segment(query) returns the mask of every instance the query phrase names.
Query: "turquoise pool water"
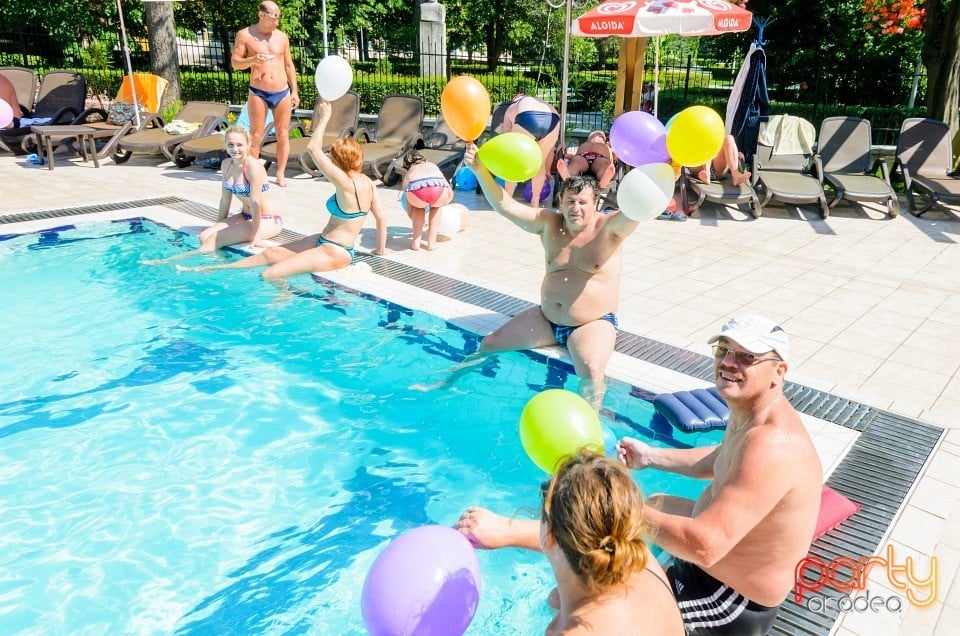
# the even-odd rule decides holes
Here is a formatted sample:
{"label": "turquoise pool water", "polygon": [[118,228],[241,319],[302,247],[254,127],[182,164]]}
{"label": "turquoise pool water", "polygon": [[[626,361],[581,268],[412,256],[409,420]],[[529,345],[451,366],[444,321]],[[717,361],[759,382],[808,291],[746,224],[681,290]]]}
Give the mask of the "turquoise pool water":
{"label": "turquoise pool water", "polygon": [[[510,353],[463,379],[452,390],[421,393],[407,389],[411,384],[438,379],[477,339],[433,316],[298,278],[294,298],[277,303],[276,290],[250,270],[205,275],[139,265],[140,258],[170,255],[196,246],[196,239],[145,220],[71,226],[0,240],[0,300],[7,329],[0,346],[0,555],[0,634],[143,634],[364,634],[359,595],[367,569],[391,537],[427,523],[452,524],[466,505],[478,502],[500,512],[533,515],[543,474],[525,457],[516,426],[524,403],[544,387],[577,385],[565,366],[533,354]],[[551,615],[542,602],[551,586],[549,566],[539,555],[503,550],[478,554],[484,579],[480,605],[469,634],[529,634],[542,632]],[[638,389],[614,381],[607,396],[604,426],[608,447],[622,434],[645,435],[659,444],[688,445],[717,441],[672,433],[652,420],[653,409]],[[703,484],[657,473],[636,474],[645,490],[697,495]]]}

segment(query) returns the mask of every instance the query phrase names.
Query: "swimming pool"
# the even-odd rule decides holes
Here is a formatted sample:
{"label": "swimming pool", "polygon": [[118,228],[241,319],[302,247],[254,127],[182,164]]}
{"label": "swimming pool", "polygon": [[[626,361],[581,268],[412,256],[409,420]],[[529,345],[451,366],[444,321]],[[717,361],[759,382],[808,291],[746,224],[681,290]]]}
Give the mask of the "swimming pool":
{"label": "swimming pool", "polygon": [[[362,580],[376,555],[397,534],[427,523],[453,524],[463,507],[476,502],[502,512],[534,515],[542,473],[527,459],[520,444],[516,423],[525,401],[546,387],[577,387],[565,364],[535,354],[507,353],[464,378],[451,391],[409,391],[411,384],[438,379],[477,339],[436,317],[300,278],[293,299],[283,300],[251,270],[204,275],[139,265],[140,259],[168,255],[196,246],[196,238],[140,218],[57,228],[0,240],[0,295],[9,334],[0,345],[4,393],[0,400],[0,532],[5,564],[0,570],[0,633],[364,633],[359,604]],[[542,602],[551,587],[549,565],[538,555],[509,550],[479,553],[484,588],[470,634],[530,634],[543,629],[551,615]],[[633,387],[612,381],[603,422],[608,446],[620,435],[665,432],[654,443],[684,445],[718,440],[672,433],[652,422],[652,408]],[[703,484],[659,473],[637,473],[645,490],[695,495]]]}

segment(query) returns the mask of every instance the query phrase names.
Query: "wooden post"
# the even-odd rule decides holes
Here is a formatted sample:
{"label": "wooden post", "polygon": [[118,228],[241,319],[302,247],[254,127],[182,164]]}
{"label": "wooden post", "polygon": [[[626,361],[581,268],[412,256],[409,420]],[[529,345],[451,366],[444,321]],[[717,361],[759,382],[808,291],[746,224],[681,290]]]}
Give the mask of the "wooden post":
{"label": "wooden post", "polygon": [[618,64],[618,78],[614,108],[614,118],[625,112],[633,110],[639,110],[643,91],[643,82],[644,60],[646,45],[649,38],[623,38],[621,41]]}

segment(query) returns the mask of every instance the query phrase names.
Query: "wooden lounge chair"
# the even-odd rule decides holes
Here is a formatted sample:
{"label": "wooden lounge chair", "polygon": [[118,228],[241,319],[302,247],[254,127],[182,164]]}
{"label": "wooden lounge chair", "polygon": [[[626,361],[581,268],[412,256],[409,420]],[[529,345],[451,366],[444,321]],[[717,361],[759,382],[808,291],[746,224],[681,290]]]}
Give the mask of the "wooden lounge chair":
{"label": "wooden lounge chair", "polygon": [[[885,202],[889,216],[894,217],[899,214],[899,202],[890,182],[886,161],[880,157],[871,164],[872,131],[870,121],[861,118],[837,116],[823,119],[818,136],[818,153],[822,167],[821,178],[835,193],[828,206],[833,208],[843,199],[855,201],[878,201]],[[879,168],[882,177],[875,176]]]}
{"label": "wooden lounge chair", "polygon": [[[466,149],[466,142],[458,136],[449,126],[441,115],[436,121],[432,130],[422,141],[415,145],[426,160],[435,164],[443,171],[447,178],[451,179],[457,167],[462,160]],[[390,167],[384,175],[383,181],[388,187],[393,185],[402,179],[405,173],[403,155],[393,161]]]}
{"label": "wooden lounge chair", "polygon": [[423,102],[419,97],[395,94],[384,97],[373,131],[363,127],[357,131],[356,137],[363,145],[364,160],[363,169],[380,180],[396,158],[401,157],[421,140],[421,130],[424,114]]}
{"label": "wooden lounge chair", "polygon": [[812,160],[815,165],[817,175],[822,174],[819,158],[794,139],[782,140],[778,137],[782,134],[791,135],[799,131],[800,126],[782,133],[778,130],[771,135],[767,135],[768,123],[761,121],[757,149],[754,158],[753,175],[755,190],[764,196],[760,203],[761,208],[774,199],[787,203],[797,204],[818,203],[823,219],[829,218],[829,209],[823,188],[818,177],[811,174],[808,167]]}
{"label": "wooden lounge chair", "polygon": [[[79,72],[59,71],[47,71],[40,83],[38,96],[31,117],[35,119],[50,119],[43,125],[70,125],[80,112],[84,110],[87,90],[86,80]],[[21,124],[21,128],[11,128],[0,130],[0,146],[10,151],[26,153],[31,152],[34,144],[34,138],[30,126]]]}
{"label": "wooden lounge chair", "polygon": [[19,105],[25,116],[31,116],[35,105],[39,83],[36,73],[31,69],[26,67],[12,66],[2,66],[0,69],[0,74],[6,77],[13,85],[17,95]]}
{"label": "wooden lounge chair", "polygon": [[[141,112],[139,128],[135,118],[119,123],[114,123],[105,108],[87,108],[73,121],[73,125],[81,125],[95,129],[94,138],[98,158],[103,159],[114,154],[121,137],[145,128],[149,120],[157,114],[163,94],[168,84],[167,80],[159,76],[150,74],[135,74],[132,90],[129,77],[125,77],[114,103],[133,104],[133,91],[136,91],[136,102],[147,112]],[[68,142],[69,146],[74,149],[73,143]]]}
{"label": "wooden lounge chair", "polygon": [[[323,147],[326,151],[337,138],[353,136],[356,132],[359,121],[360,101],[359,95],[351,90],[332,102],[332,114],[324,132]],[[314,127],[319,118],[318,103],[314,110],[309,129],[299,123],[292,128],[300,131],[302,137],[290,139],[288,163],[298,164],[304,172],[316,177],[323,175],[307,151]],[[277,160],[277,140],[263,144],[260,157],[268,161],[267,166]]]}
{"label": "wooden lounge chair", "polygon": [[[945,123],[932,119],[908,118],[902,124],[897,147],[895,169],[899,168],[904,181],[906,194],[911,212],[919,217],[941,202],[960,203],[960,177],[957,170],[951,171],[951,163],[952,157],[949,127]],[[915,195],[921,199],[922,207],[918,210]]]}
{"label": "wooden lounge chair", "polygon": [[197,128],[191,132],[180,134],[170,134],[163,129],[166,123],[159,115],[150,116],[139,131],[121,137],[112,158],[117,163],[124,163],[135,153],[151,153],[159,151],[170,161],[175,162],[178,149],[182,143],[211,133],[219,127],[226,127],[229,105],[217,102],[189,101],[174,119],[196,124]]}

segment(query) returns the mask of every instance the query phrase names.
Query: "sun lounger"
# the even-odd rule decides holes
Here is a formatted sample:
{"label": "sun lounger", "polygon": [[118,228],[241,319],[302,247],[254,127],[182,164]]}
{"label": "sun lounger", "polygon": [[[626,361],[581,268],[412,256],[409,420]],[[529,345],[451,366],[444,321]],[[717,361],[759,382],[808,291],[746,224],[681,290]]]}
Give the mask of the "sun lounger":
{"label": "sun lounger", "polygon": [[23,116],[31,116],[35,105],[39,82],[35,72],[31,69],[26,67],[12,66],[2,66],[0,69],[0,74],[7,78],[13,85],[17,95],[18,102],[23,112]]}
{"label": "sun lounger", "polygon": [[[155,116],[168,83],[167,79],[151,74],[135,74],[133,83],[137,104],[142,107],[139,127],[131,112],[124,113],[124,117],[130,117],[123,121],[118,120],[110,114],[117,111],[112,106],[109,111],[102,108],[94,108],[86,109],[73,121],[73,125],[80,125],[95,129],[94,136],[97,158],[102,159],[115,154],[120,138],[126,135],[144,129],[150,119]],[[113,104],[128,104],[133,107],[133,93],[130,86],[130,77],[125,77]],[[71,148],[76,151],[73,144],[68,142]]]}
{"label": "sun lounger", "polygon": [[[422,148],[420,142],[416,144],[422,156],[428,161],[437,165],[450,180],[462,160],[466,149],[466,142],[458,136],[449,126],[441,115],[437,120],[431,132],[422,140]],[[384,176],[383,181],[385,185],[391,186],[401,180],[405,174],[403,163],[403,156],[394,160]]]}
{"label": "sun lounger", "polygon": [[[328,150],[333,141],[339,138],[353,136],[356,132],[359,120],[360,99],[358,94],[352,91],[348,92],[331,103],[332,113],[324,133],[323,148]],[[308,128],[298,124],[293,129],[299,130],[302,136],[290,139],[288,163],[299,165],[303,171],[316,177],[323,175],[306,150],[319,117],[318,104],[315,108]],[[275,162],[277,158],[277,140],[263,144],[260,156],[268,162]]]}
{"label": "sun lounger", "polygon": [[[829,209],[820,179],[809,172],[809,164],[813,161],[816,166],[816,174],[822,174],[818,159],[809,148],[801,132],[806,126],[813,126],[804,120],[783,127],[782,123],[777,125],[775,130],[768,130],[774,126],[761,121],[757,150],[754,156],[753,177],[758,194],[762,194],[761,207],[775,199],[785,203],[800,204],[815,203],[819,205],[822,217],[826,219],[829,215]],[[784,139],[783,135],[797,138]]]}
{"label": "sun lounger", "polygon": [[[951,151],[949,127],[945,123],[932,119],[908,118],[902,124],[897,147],[897,155],[895,167],[899,169],[904,181],[906,194],[911,212],[919,217],[941,202],[960,203],[960,177],[955,170],[951,172]],[[920,198],[921,208],[917,209],[917,198]]]}
{"label": "sun lounger", "polygon": [[[762,215],[763,209],[758,196],[754,187],[756,180],[755,172],[749,180],[735,187],[729,178],[718,180],[713,180],[709,183],[703,182],[691,174],[691,169],[683,168],[681,175],[680,189],[684,212],[690,214],[698,209],[705,200],[722,205],[739,205],[748,204],[750,213],[754,218],[758,218]],[[691,191],[696,197],[696,202],[688,203]]]}
{"label": "sun lounger", "polygon": [[86,80],[81,74],[70,71],[48,71],[40,82],[39,93],[29,123],[26,116],[21,122],[21,127],[0,130],[0,148],[17,153],[27,153],[32,151],[35,140],[31,130],[31,125],[71,125],[74,119],[84,110],[87,88]]}
{"label": "sun lounger", "polygon": [[406,95],[388,95],[383,100],[374,129],[360,128],[355,137],[363,144],[364,162],[363,169],[381,181],[394,160],[416,146],[417,142],[422,140],[421,134],[424,112],[422,100],[418,97]]}
{"label": "sun lounger", "polygon": [[[828,207],[834,208],[841,200],[884,202],[890,217],[899,215],[899,203],[895,192],[891,186],[886,161],[879,158],[871,164],[872,132],[870,122],[866,119],[839,116],[823,119],[818,137],[818,154],[822,168],[822,178],[835,194]],[[876,176],[878,169],[882,177]]]}
{"label": "sun lounger", "polygon": [[220,127],[225,127],[227,123],[228,105],[216,102],[192,101],[186,104],[175,119],[196,126],[193,130],[179,134],[165,131],[166,122],[158,115],[149,117],[141,130],[120,138],[117,150],[113,156],[116,163],[124,163],[135,153],[151,153],[159,151],[170,161],[176,162],[177,152],[181,143],[210,133]]}

